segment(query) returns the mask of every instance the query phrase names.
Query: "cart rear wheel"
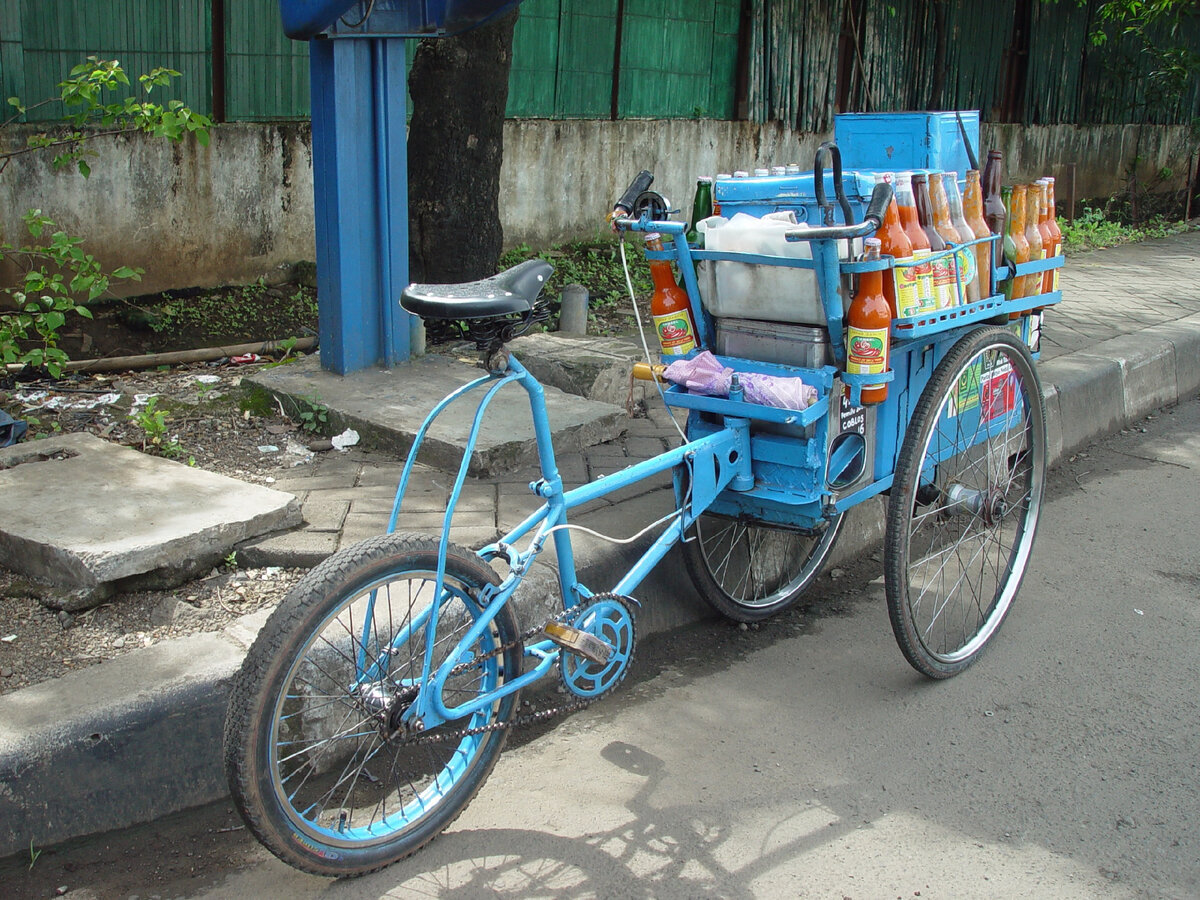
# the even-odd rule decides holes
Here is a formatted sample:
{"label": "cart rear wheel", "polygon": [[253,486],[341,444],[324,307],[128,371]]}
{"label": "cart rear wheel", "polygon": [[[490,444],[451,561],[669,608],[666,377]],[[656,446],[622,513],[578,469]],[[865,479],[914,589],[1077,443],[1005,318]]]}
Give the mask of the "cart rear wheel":
{"label": "cart rear wheel", "polygon": [[836,542],[842,523],[841,514],[811,531],[771,526],[744,519],[705,514],[697,520],[683,546],[686,566],[703,599],[724,616],[739,622],[760,621],[793,605],[816,577]]}
{"label": "cart rear wheel", "polygon": [[1046,459],[1045,417],[1039,379],[1027,346],[1003,328],[980,328],[959,339],[938,366],[918,401],[898,458],[889,507],[885,555],[887,603],[893,630],[904,656],[920,672],[934,678],[947,678],[969,667],[1001,625],[1020,587],[1034,544],[1044,487]]}

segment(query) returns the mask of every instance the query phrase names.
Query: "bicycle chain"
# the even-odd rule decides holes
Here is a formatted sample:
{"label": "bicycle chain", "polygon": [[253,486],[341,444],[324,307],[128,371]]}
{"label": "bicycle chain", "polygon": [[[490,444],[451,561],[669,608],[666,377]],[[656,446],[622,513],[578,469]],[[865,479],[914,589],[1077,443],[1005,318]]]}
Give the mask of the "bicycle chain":
{"label": "bicycle chain", "polygon": [[[523,727],[562,714],[578,711],[588,707],[598,698],[576,700],[570,703],[546,708],[523,714],[509,720],[456,730],[425,734],[417,732],[392,739],[400,746],[414,746],[427,743],[441,743],[461,740],[465,738],[495,731]],[[530,628],[517,638],[452,668],[446,678],[464,673],[477,666],[483,661],[500,656],[511,649],[523,646],[526,641],[542,633],[549,623],[564,621],[580,611],[579,607],[570,607],[545,620],[541,625]]]}

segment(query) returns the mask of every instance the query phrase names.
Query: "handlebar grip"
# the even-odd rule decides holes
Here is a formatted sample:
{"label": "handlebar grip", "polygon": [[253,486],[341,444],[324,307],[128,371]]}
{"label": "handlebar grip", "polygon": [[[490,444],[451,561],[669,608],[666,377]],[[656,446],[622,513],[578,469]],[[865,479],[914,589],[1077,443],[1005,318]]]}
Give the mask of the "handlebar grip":
{"label": "handlebar grip", "polygon": [[647,170],[642,170],[633,180],[629,186],[614,205],[614,211],[621,210],[627,215],[632,212],[636,200],[639,195],[650,187],[654,179],[654,175]]}
{"label": "handlebar grip", "polygon": [[892,185],[882,181],[874,186],[867,210],[864,215],[864,219],[875,219],[876,223],[882,223],[893,196],[893,190]]}

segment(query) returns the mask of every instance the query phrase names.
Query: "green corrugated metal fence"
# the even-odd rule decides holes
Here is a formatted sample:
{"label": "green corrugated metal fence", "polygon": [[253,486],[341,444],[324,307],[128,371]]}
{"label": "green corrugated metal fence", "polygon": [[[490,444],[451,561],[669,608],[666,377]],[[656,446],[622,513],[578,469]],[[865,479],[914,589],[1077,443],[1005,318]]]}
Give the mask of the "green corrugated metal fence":
{"label": "green corrugated metal fence", "polygon": [[[71,68],[91,56],[119,60],[137,90],[135,76],[160,65],[179,70],[183,76],[166,89],[157,88],[152,96],[159,104],[176,98],[199,110],[209,110],[211,100],[210,9],[208,0],[177,0],[171,4],[152,0],[4,0],[5,47],[2,73],[4,96],[19,95],[28,103],[57,95],[56,85],[67,76]],[[62,111],[50,106],[29,112],[29,120],[57,119]]]}
{"label": "green corrugated metal fence", "polygon": [[[1037,124],[1146,122],[1187,124],[1200,115],[1200,79],[1193,78],[1181,97],[1159,98],[1146,78],[1148,59],[1128,37],[1097,48],[1088,38],[1100,0],[994,0],[986,4],[970,0],[524,0],[516,27],[508,106],[509,116],[563,118],[747,117],[756,121],[781,121],[802,131],[828,131],[835,111],[978,108],[986,120]],[[161,99],[181,99],[198,110],[236,121],[304,118],[309,108],[308,46],[283,38],[276,0],[0,0],[0,97],[18,95],[28,103],[52,96],[70,68],[90,55],[119,59],[132,76],[162,64],[185,74]],[[1183,43],[1200,54],[1200,18],[1196,16]],[[52,107],[30,113],[30,119],[54,119],[60,112]]]}
{"label": "green corrugated metal fence", "polygon": [[229,0],[225,4],[225,117],[231,121],[307,117],[310,105],[308,44],[287,39],[282,30],[278,0]]}

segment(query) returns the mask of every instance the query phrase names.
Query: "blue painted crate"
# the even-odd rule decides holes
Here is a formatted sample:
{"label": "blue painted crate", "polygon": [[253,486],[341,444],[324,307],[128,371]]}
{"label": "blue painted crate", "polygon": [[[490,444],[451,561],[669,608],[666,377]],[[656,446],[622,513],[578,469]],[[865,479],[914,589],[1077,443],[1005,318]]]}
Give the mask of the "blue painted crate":
{"label": "blue painted crate", "polygon": [[957,112],[849,113],[835,116],[835,139],[847,168],[887,171],[924,170],[957,171],[960,176],[971,167],[956,116],[960,116],[977,159],[981,156],[979,141],[979,114],[976,109]]}

